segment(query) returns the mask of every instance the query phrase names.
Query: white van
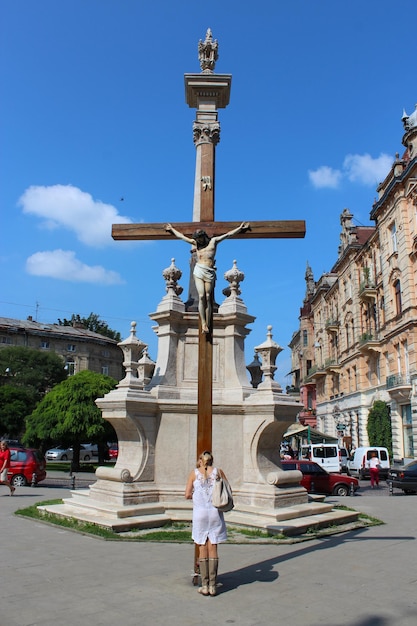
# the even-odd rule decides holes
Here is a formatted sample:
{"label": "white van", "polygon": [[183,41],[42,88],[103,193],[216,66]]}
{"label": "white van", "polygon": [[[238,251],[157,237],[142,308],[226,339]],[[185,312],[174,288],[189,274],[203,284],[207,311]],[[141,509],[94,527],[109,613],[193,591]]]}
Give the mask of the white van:
{"label": "white van", "polygon": [[341,467],[338,444],[330,444],[322,443],[320,444],[313,444],[303,445],[301,448],[301,454],[300,459],[309,459],[317,463],[329,472],[341,472]]}
{"label": "white van", "polygon": [[347,462],[347,474],[361,479],[370,476],[368,464],[373,452],[376,452],[380,462],[380,477],[386,480],[390,467],[389,453],[386,447],[370,446],[368,447],[359,447],[352,451],[351,455]]}

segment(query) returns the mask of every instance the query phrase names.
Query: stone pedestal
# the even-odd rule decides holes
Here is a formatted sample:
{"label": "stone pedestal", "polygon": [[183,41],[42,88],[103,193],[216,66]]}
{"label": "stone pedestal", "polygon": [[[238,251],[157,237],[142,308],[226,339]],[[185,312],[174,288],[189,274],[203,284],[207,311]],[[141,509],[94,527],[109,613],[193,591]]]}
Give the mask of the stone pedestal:
{"label": "stone pedestal", "polygon": [[[185,483],[196,462],[198,407],[200,401],[200,419],[208,404],[198,396],[199,325],[193,276],[187,310],[180,296],[183,289],[176,284],[181,274],[172,261],[171,266],[162,272],[167,284],[167,293],[151,316],[158,336],[158,353],[154,371],[151,378],[149,358],[144,356],[145,347],[136,336],[136,325],[132,324],[130,336],[119,344],[124,354],[126,375],[115,390],[97,401],[104,418],[112,424],[118,436],[119,452],[115,468],[100,467],[97,471],[97,481],[88,491],[75,491],[63,505],[47,507],[51,511],[119,529],[159,526],[170,520],[191,520],[191,502],[184,499]],[[266,341],[255,350],[262,361],[263,382],[255,389],[248,381],[245,362],[245,340],[249,332],[248,325],[254,321],[240,297],[239,285],[245,275],[235,266],[224,275],[230,286],[224,292],[227,297],[214,315],[212,339],[213,365],[212,397],[210,419],[212,426],[212,448],[216,465],[224,470],[230,481],[234,492],[235,509],[226,515],[229,521],[279,532],[283,524],[288,528],[299,517],[305,517],[310,526],[313,506],[309,503],[307,492],[300,486],[301,472],[285,472],[280,468],[279,450],[283,435],[300,410],[300,404],[283,392],[274,380],[275,360],[281,349],[273,340],[269,327]],[[185,74],[186,103],[197,110],[192,132],[196,149],[196,167],[193,218],[195,224],[208,223],[214,226],[215,166],[215,148],[219,140],[218,109],[228,106],[232,76],[214,74],[218,43],[208,28],[205,41],[199,41],[200,74]],[[277,229],[277,223],[251,222],[251,228],[257,228],[257,236],[304,236],[304,224],[294,223],[289,230]],[[113,227],[113,238],[143,238],[136,224],[134,237]],[[327,514],[331,505],[315,504],[315,514]],[[145,238],[161,238],[158,229],[151,234],[148,228]],[[200,362],[200,390],[204,372]],[[204,366],[212,360],[201,358]]]}
{"label": "stone pedestal", "polygon": [[[136,324],[132,324],[131,334],[120,346],[125,356],[126,376],[113,391],[97,401],[105,419],[112,424],[118,436],[119,452],[115,467],[99,467],[96,473],[98,481],[87,490],[73,492],[63,505],[47,507],[49,511],[98,523],[120,530],[137,527],[153,527],[172,521],[191,520],[191,503],[184,498],[185,482],[196,461],[197,407],[198,313],[186,313],[174,281],[151,317],[156,323],[155,331],[158,336],[158,356],[151,382],[144,381],[139,365],[145,346],[136,336]],[[256,390],[249,384],[244,357],[244,341],[249,332],[247,325],[253,321],[236,289],[232,289],[214,317],[213,348],[213,452],[216,465],[224,470],[233,488],[235,509],[226,515],[229,521],[243,525],[277,529],[282,526],[282,519],[311,515],[312,505],[319,513],[330,506],[309,503],[307,493],[299,484],[301,475],[298,471],[284,472],[280,466],[280,445],[283,435],[300,410],[300,404],[291,397],[283,393],[273,378],[276,356],[281,349],[273,341],[270,327],[266,342],[255,349],[262,358],[263,381]]]}

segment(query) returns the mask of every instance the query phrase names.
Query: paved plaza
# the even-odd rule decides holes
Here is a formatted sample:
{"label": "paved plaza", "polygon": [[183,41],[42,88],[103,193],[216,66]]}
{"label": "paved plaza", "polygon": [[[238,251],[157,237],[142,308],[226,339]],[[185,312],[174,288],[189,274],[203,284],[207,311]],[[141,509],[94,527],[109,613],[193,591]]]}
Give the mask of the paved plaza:
{"label": "paved plaza", "polygon": [[14,511],[38,502],[66,496],[70,490],[41,484],[35,488],[18,488],[15,497],[9,497],[7,488],[0,486],[1,562],[1,597],[0,626],[111,626],[204,625],[269,626],[273,624],[303,626],[414,626],[417,622],[417,496],[405,496],[398,490],[391,497],[385,485],[377,494],[366,488],[353,497],[331,499],[383,520],[386,524],[368,529],[290,545],[220,545],[219,594],[216,598],[202,597],[190,583],[194,550],[191,545],[105,541],[15,516]]}

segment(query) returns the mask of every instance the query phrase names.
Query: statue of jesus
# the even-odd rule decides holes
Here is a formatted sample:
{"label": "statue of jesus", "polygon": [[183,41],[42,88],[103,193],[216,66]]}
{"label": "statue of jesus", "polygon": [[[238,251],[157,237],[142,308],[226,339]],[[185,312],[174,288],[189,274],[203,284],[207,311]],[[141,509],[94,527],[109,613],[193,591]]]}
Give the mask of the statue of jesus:
{"label": "statue of jesus", "polygon": [[178,231],[170,224],[165,224],[165,230],[172,233],[178,238],[192,245],[192,251],[197,253],[197,261],[193,273],[195,283],[199,298],[198,308],[201,321],[202,333],[209,333],[209,326],[212,315],[212,296],[216,279],[215,254],[218,243],[227,238],[250,229],[250,222],[243,222],[240,226],[222,235],[216,236],[210,238],[204,230],[199,230],[193,233],[191,238],[184,235]]}

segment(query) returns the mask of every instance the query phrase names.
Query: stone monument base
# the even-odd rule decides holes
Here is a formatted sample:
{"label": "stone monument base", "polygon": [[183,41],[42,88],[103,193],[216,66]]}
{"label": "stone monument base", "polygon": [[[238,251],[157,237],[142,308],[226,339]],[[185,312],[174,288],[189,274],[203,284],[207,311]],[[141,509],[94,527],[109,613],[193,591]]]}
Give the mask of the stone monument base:
{"label": "stone monument base", "polygon": [[[163,527],[176,522],[191,522],[192,506],[190,501],[178,501],[152,502],[120,506],[94,501],[90,490],[76,490],[71,492],[71,498],[65,499],[63,504],[39,506],[39,510],[65,517],[74,518],[120,532]],[[309,501],[275,509],[252,506],[241,506],[225,514],[226,525],[263,530],[273,535],[281,534],[291,536],[302,534],[311,528],[319,528],[356,521],[359,513],[352,511],[334,510],[332,503]]]}

